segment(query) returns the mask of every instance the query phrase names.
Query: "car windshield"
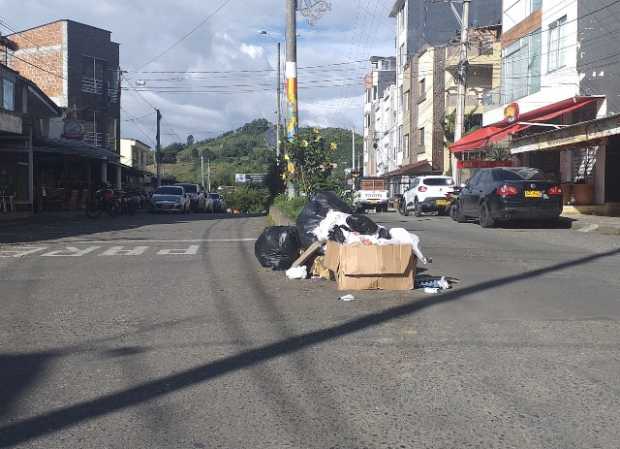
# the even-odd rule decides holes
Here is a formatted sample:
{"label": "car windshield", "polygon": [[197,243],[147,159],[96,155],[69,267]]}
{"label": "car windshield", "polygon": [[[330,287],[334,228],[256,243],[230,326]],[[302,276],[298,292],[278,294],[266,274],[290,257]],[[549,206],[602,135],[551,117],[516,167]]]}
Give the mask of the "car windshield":
{"label": "car windshield", "polygon": [[184,191],[182,187],[172,186],[165,186],[157,189],[154,193],[154,194],[159,195],[183,195]]}
{"label": "car windshield", "polygon": [[452,178],[427,178],[423,180],[423,184],[429,186],[450,186],[454,184],[454,182]]}
{"label": "car windshield", "polygon": [[538,169],[532,168],[522,167],[524,168],[519,168],[501,169],[495,170],[493,176],[495,180],[502,181],[508,181],[512,180],[516,181],[525,180],[544,180],[547,178],[542,171]]}
{"label": "car windshield", "polygon": [[183,187],[186,193],[196,193],[198,192],[197,185],[193,184],[184,184],[179,186]]}

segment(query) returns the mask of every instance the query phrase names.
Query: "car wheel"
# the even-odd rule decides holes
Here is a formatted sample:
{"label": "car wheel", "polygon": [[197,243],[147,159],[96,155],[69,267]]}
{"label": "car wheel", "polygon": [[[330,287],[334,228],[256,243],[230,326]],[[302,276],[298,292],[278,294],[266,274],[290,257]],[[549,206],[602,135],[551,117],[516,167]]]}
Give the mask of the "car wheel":
{"label": "car wheel", "polygon": [[487,204],[483,203],[480,208],[479,222],[481,227],[486,228],[491,228],[495,225],[495,221],[491,215],[490,211]]}
{"label": "car wheel", "polygon": [[417,217],[421,217],[422,215],[422,210],[421,206],[416,198],[414,202],[414,215]]}
{"label": "car wheel", "polygon": [[408,217],[410,214],[410,212],[408,208],[407,201],[405,198],[403,201],[402,212],[402,214],[403,216]]}

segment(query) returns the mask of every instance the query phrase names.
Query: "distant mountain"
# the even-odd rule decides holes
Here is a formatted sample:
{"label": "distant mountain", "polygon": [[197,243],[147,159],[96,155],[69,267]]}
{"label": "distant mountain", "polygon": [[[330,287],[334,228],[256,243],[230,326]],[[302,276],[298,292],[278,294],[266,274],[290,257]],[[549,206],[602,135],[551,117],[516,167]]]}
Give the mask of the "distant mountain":
{"label": "distant mountain", "polygon": [[[206,171],[206,161],[210,160],[211,170],[211,185],[233,185],[235,173],[261,173],[266,172],[275,159],[275,149],[273,145],[275,140],[274,125],[265,119],[257,119],[235,130],[226,132],[215,138],[197,141],[190,145],[182,143],[174,143],[162,149],[163,155],[176,155],[177,164],[164,164],[164,172],[166,176],[174,176],[179,181],[200,183],[200,153],[205,155],[205,173]],[[339,166],[338,171],[351,166],[351,158],[352,138],[350,130],[335,128],[323,128],[320,133],[327,142],[336,142],[338,146],[336,160]],[[359,134],[356,138],[356,151],[359,156],[363,146],[362,138]],[[301,134],[310,132],[310,128],[302,128]]]}

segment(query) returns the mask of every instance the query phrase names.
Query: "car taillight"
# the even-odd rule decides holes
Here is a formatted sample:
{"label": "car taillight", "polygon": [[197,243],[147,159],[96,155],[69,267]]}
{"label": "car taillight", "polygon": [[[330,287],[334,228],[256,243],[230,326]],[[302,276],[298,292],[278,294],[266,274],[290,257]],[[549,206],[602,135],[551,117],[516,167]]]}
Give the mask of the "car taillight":
{"label": "car taillight", "polygon": [[420,186],[418,189],[418,191],[422,192],[426,192],[428,190],[426,186]]}
{"label": "car taillight", "polygon": [[563,192],[562,193],[562,188],[559,186],[553,186],[549,188],[547,192],[549,196],[561,196]]}
{"label": "car taillight", "polygon": [[496,189],[497,194],[502,197],[509,197],[518,195],[518,191],[517,187],[510,185],[504,185]]}

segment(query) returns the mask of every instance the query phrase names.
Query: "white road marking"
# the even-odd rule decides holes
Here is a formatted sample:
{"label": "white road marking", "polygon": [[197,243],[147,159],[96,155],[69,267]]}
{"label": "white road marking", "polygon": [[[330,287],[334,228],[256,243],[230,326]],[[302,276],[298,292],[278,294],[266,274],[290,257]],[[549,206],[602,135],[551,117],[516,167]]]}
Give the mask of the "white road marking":
{"label": "white road marking", "polygon": [[20,248],[11,250],[0,250],[0,258],[10,258],[8,257],[18,258],[37,253],[38,252],[46,250],[49,247],[24,247]]}
{"label": "white road marking", "polygon": [[149,248],[149,246],[139,246],[132,248],[127,249],[123,246],[113,246],[98,256],[139,256],[144,254]]}
{"label": "white road marking", "polygon": [[592,232],[598,229],[599,227],[599,225],[595,224],[591,224],[579,229],[578,228],[578,232],[587,233]]}
{"label": "white road marking", "polygon": [[165,249],[158,251],[157,255],[195,255],[197,254],[200,247],[199,245],[191,245],[187,248],[183,249]]}
{"label": "white road marking", "polygon": [[75,247],[69,247],[69,246],[62,250],[53,251],[48,253],[42,254],[41,257],[80,257],[93,252],[101,248],[98,246],[92,246],[84,249],[80,249]]}

